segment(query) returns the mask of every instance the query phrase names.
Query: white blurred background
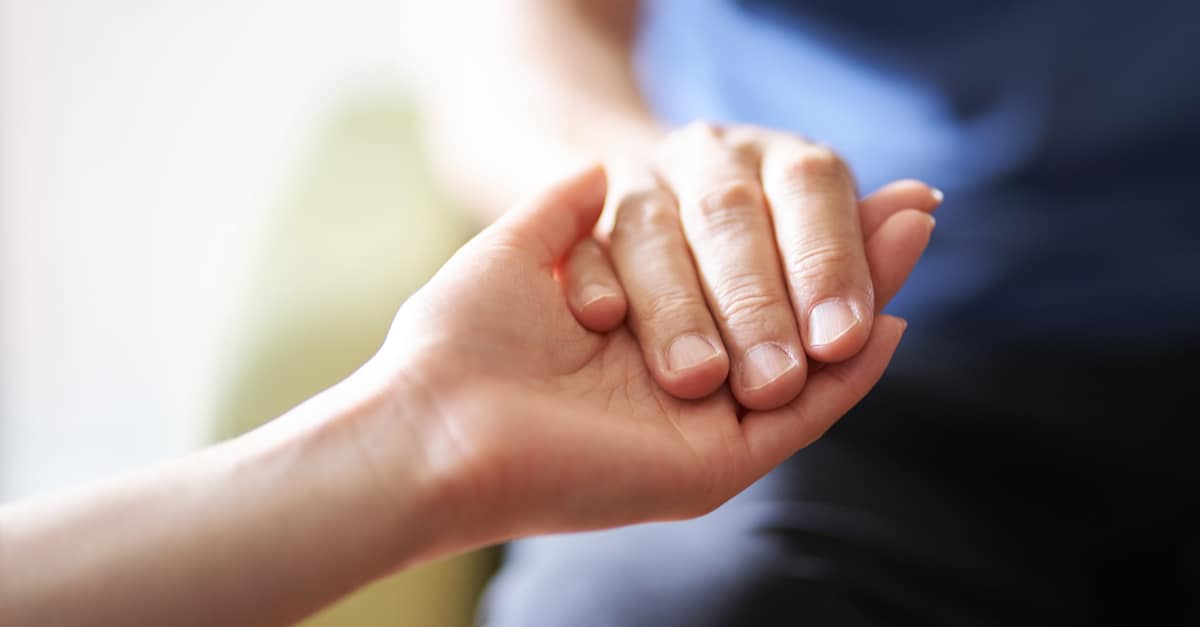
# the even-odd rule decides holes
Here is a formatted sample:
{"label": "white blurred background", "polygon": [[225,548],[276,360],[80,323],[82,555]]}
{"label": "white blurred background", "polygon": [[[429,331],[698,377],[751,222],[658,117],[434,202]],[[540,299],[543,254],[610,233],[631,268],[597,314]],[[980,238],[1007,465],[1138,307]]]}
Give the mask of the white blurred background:
{"label": "white blurred background", "polygon": [[379,0],[0,0],[0,501],[66,486],[171,455],[202,443],[215,380],[222,363],[221,324],[239,287],[239,269],[297,160],[340,98],[357,89],[384,89],[402,82],[407,3]]}

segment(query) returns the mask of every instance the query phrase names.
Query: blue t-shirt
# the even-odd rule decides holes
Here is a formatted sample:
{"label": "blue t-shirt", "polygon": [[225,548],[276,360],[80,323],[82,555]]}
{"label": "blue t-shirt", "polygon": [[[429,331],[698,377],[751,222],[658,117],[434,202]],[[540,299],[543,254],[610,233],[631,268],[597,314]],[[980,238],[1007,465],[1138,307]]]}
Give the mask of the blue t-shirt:
{"label": "blue t-shirt", "polygon": [[917,177],[945,189],[947,196],[930,249],[890,310],[913,321],[906,343],[970,346],[1001,350],[1009,346],[1144,352],[1200,345],[1200,2],[1088,2],[1065,0],[1006,0],[982,3],[923,0],[900,2],[829,0],[646,0],[636,58],[645,96],[664,121],[680,124],[696,118],[745,122],[793,131],[834,146],[851,166],[863,193],[895,178]]}

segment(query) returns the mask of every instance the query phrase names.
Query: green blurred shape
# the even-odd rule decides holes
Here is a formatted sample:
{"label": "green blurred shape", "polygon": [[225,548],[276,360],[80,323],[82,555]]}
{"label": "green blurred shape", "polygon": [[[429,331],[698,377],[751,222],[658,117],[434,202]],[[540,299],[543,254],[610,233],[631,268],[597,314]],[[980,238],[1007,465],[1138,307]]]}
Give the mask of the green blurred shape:
{"label": "green blurred shape", "polygon": [[[321,137],[296,186],[272,219],[251,271],[236,328],[226,334],[233,339],[226,353],[234,362],[221,401],[214,436],[221,440],[244,432],[276,416],[348,375],[373,354],[382,342],[395,311],[472,233],[471,224],[434,189],[432,173],[420,150],[414,111],[402,98],[372,97],[351,103]],[[483,551],[420,567],[376,582],[306,621],[309,627],[418,625],[424,627],[471,626],[478,593],[495,566],[495,552]]]}

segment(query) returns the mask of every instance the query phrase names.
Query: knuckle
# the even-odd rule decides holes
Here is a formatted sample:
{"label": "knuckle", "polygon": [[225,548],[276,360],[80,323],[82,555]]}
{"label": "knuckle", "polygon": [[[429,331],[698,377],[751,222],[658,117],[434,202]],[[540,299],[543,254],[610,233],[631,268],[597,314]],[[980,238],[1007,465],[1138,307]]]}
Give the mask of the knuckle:
{"label": "knuckle", "polygon": [[659,320],[677,318],[685,318],[690,319],[694,313],[706,308],[698,295],[686,290],[677,288],[662,289],[649,295],[639,309],[641,313],[639,317],[649,320]]}
{"label": "knuckle", "polygon": [[753,214],[763,203],[762,192],[757,183],[744,180],[737,180],[721,184],[702,193],[697,200],[697,209],[704,222],[712,227],[729,228],[745,228],[747,216]]}
{"label": "knuckle", "polygon": [[677,210],[673,201],[661,189],[627,194],[619,200],[617,206],[617,217],[614,227],[613,238],[634,233],[641,235],[678,229],[679,219]]}
{"label": "knuckle", "polygon": [[699,201],[701,208],[705,213],[723,211],[729,208],[742,208],[762,204],[762,195],[759,187],[756,183],[746,180],[735,180],[720,184],[706,191],[700,196]]}
{"label": "knuckle", "polygon": [[764,276],[752,273],[744,273],[726,279],[713,288],[714,297],[720,306],[722,316],[728,323],[735,324],[753,321],[760,322],[777,312],[784,301],[778,290],[767,287],[771,284]]}
{"label": "knuckle", "polygon": [[820,182],[839,182],[844,180],[848,171],[846,166],[840,157],[832,150],[826,147],[809,145],[788,155],[783,159],[778,171],[778,176],[782,177],[785,182],[813,181]]}
{"label": "knuckle", "polygon": [[820,241],[806,241],[790,247],[784,252],[785,266],[792,275],[810,279],[827,277],[831,274],[839,275],[854,266],[856,255],[851,248],[837,241],[831,239]]}
{"label": "knuckle", "polygon": [[761,158],[759,146],[756,142],[748,138],[743,138],[736,141],[727,142],[727,147],[730,159],[735,162],[744,165],[748,168],[754,170],[758,170]]}

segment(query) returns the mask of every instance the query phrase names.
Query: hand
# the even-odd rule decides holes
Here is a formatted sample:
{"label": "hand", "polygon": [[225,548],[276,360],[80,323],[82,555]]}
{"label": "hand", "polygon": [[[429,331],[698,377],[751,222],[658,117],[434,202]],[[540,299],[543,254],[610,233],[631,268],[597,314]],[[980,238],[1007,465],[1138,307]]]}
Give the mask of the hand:
{"label": "hand", "polygon": [[[402,473],[413,460],[394,451],[410,451],[413,438],[421,444],[424,472],[447,513],[447,528],[458,526],[457,549],[527,534],[604,527],[641,521],[695,516],[710,511],[819,436],[864,395],[882,374],[902,334],[904,322],[886,315],[877,319],[859,355],[810,375],[804,393],[777,410],[743,412],[726,388],[699,400],[680,400],[661,389],[645,364],[641,345],[625,327],[603,334],[588,331],[574,317],[555,274],[557,264],[593,227],[605,199],[605,176],[596,168],[557,186],[525,208],[512,211],[462,249],[398,314],[383,350],[367,367],[394,375],[398,407],[419,403],[424,409],[386,418],[365,426],[370,460],[383,477]],[[874,278],[881,292],[894,293],[922,251],[928,232],[928,216],[903,211],[878,228],[872,242],[881,259]]]}
{"label": "hand", "polygon": [[[712,509],[818,436],[875,384],[904,330],[902,321],[879,317],[863,350],[853,358],[813,373],[802,395],[780,410],[743,412],[726,388],[700,401],[679,400],[656,386],[634,337],[624,328],[604,335],[588,331],[576,321],[554,276],[556,263],[591,230],[604,202],[605,176],[596,168],[567,181],[524,209],[513,212],[462,249],[431,282],[403,306],[381,351],[356,373],[260,428],[218,446],[89,489],[0,508],[6,567],[29,576],[0,579],[0,624],[113,625],[140,624],[289,625],[369,580],[424,560],[525,534],[595,528],[650,520],[694,516]],[[868,246],[868,253],[889,252],[873,277],[880,292],[896,290],[923,247],[929,222],[904,221],[902,211],[885,222]]]}
{"label": "hand", "polygon": [[[611,170],[607,207],[597,240],[581,243],[565,266],[564,278],[576,317],[592,330],[607,330],[621,321],[628,301],[628,323],[639,342],[648,368],[662,388],[679,398],[702,398],[727,380],[737,402],[751,409],[773,409],[793,400],[805,385],[808,357],[821,362],[840,362],[858,353],[865,345],[875,317],[899,284],[885,291],[870,275],[877,265],[898,266],[887,251],[897,234],[927,218],[906,214],[896,224],[888,221],[903,207],[930,213],[940,202],[940,194],[916,181],[897,181],[859,204],[850,172],[832,151],[787,134],[745,126],[720,127],[698,123],[669,134],[650,163],[623,163]],[[880,238],[876,256],[871,256],[871,239]]]}

